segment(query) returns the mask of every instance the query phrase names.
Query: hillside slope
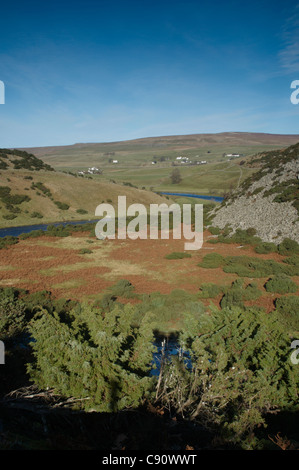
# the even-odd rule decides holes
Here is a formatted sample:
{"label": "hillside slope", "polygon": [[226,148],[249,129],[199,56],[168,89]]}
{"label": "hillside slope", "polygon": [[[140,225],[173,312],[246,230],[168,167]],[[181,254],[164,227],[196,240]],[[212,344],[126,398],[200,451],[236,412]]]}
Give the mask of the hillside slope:
{"label": "hillside slope", "polygon": [[258,236],[265,241],[279,243],[285,238],[290,238],[299,242],[299,142],[285,149],[263,153],[252,158],[247,164],[261,168],[244,181],[242,185],[216,209],[212,212],[212,225],[221,228],[230,225],[234,231],[238,228],[242,229],[255,228]]}
{"label": "hillside slope", "polygon": [[0,227],[4,227],[53,222],[89,219],[94,218],[96,207],[103,202],[110,202],[116,209],[118,196],[127,196],[127,205],[134,203],[140,203],[148,207],[153,203],[170,202],[164,198],[150,191],[140,190],[136,188],[108,182],[104,182],[91,178],[83,178],[73,174],[56,171],[34,156],[25,152],[0,150]]}

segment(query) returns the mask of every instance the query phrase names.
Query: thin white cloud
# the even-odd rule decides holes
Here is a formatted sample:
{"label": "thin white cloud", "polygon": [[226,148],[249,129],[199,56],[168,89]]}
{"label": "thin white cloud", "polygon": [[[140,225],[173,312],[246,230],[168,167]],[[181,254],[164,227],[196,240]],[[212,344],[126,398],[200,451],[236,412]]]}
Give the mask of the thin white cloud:
{"label": "thin white cloud", "polygon": [[295,73],[299,71],[299,4],[297,4],[293,11],[293,13],[287,20],[284,25],[283,32],[283,37],[284,45],[283,49],[279,53],[279,57],[281,65],[285,72],[290,73]]}

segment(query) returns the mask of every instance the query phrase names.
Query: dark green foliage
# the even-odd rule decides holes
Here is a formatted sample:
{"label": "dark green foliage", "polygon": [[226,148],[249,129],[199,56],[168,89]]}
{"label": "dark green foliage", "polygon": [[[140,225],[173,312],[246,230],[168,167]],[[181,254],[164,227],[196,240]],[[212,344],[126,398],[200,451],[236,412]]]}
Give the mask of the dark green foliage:
{"label": "dark green foliage", "polygon": [[291,279],[289,277],[280,275],[269,279],[265,284],[265,288],[267,292],[272,292],[280,294],[293,293],[297,291],[297,286],[295,282]]}
{"label": "dark green foliage", "polygon": [[85,248],[83,248],[79,250],[79,254],[88,254],[92,253],[92,250]]}
{"label": "dark green foliage", "polygon": [[131,282],[125,279],[120,279],[115,285],[114,284],[110,290],[112,296],[118,297],[131,298],[135,296],[134,291],[134,287],[131,283]]}
{"label": "dark green foliage", "polygon": [[33,381],[41,388],[51,387],[58,393],[65,397],[73,397],[77,408],[90,409],[105,412],[117,411],[125,408],[137,406],[152,392],[153,379],[149,377],[153,350],[153,335],[150,324],[146,318],[138,328],[133,328],[131,324],[134,313],[134,307],[127,305],[121,309],[117,305],[107,316],[99,315],[97,309],[82,304],[80,311],[71,311],[69,315],[63,318],[54,311],[51,315],[46,311],[42,311],[34,317],[29,328],[34,339],[32,346],[34,353],[35,361],[28,365],[28,371]]}
{"label": "dark green foliage", "polygon": [[10,192],[11,192],[11,188],[7,186],[0,186],[0,198],[1,200],[6,197],[9,196]]}
{"label": "dark green foliage", "polygon": [[256,300],[261,296],[261,292],[253,282],[244,287],[244,281],[240,279],[235,280],[230,287],[224,290],[224,294],[221,300],[220,304],[221,308],[224,308],[233,306],[237,306],[243,308],[244,306],[244,301],[252,300]]}
{"label": "dark green foliage", "polygon": [[252,308],[245,311],[237,307],[225,308],[219,313],[216,309],[209,314],[204,313],[196,319],[190,314],[185,330],[180,336],[180,342],[183,349],[189,351],[192,361],[192,369],[187,367],[182,356],[166,365],[160,380],[159,390],[162,403],[168,408],[175,409],[186,418],[192,419],[214,430],[227,440],[234,443],[239,442],[244,449],[251,449],[255,444],[252,432],[264,424],[267,413],[285,408],[298,410],[298,394],[299,376],[296,367],[292,365],[289,359],[290,349],[290,339],[275,317]]}
{"label": "dark green foliage", "polygon": [[223,266],[225,260],[224,260],[223,256],[217,253],[210,253],[206,255],[205,255],[203,259],[198,265],[198,266],[209,269],[210,268],[217,268]]}
{"label": "dark green foliage", "polygon": [[281,255],[286,255],[299,254],[299,245],[296,241],[289,238],[285,238],[282,243],[279,244],[278,249],[278,250]]}
{"label": "dark green foliage", "polygon": [[218,237],[209,241],[209,243],[228,243],[226,244],[236,243],[244,245],[250,245],[254,246],[258,245],[262,243],[261,239],[255,235],[255,228],[248,228],[247,230],[237,229],[234,233],[231,227],[228,226],[222,230]]}
{"label": "dark green foliage", "polygon": [[145,314],[151,314],[154,327],[157,332],[164,333],[168,333],[171,331],[178,331],[178,329],[183,328],[185,320],[185,315],[191,312],[195,319],[204,309],[204,305],[196,298],[198,297],[180,289],[176,289],[167,295],[156,292],[147,295],[139,296],[141,302],[136,305],[136,311],[134,319],[137,325],[143,320]]}
{"label": "dark green foliage", "polygon": [[60,202],[61,201],[54,201],[54,202],[60,210],[68,210],[70,206],[68,204]]}
{"label": "dark green foliage", "polygon": [[277,316],[282,323],[289,329],[292,334],[299,331],[299,296],[284,296],[277,299],[275,303]]}
{"label": "dark green foliage", "polygon": [[14,194],[14,195],[11,194],[11,190],[9,187],[5,186],[1,186],[0,189],[0,199],[5,205],[6,203],[6,208],[9,210],[13,209],[13,205],[18,205],[24,202],[28,202],[32,199],[27,195]]}
{"label": "dark green foliage", "polygon": [[[49,165],[44,163],[44,162],[28,152],[14,149],[0,149],[0,161],[3,161],[3,158],[8,158],[10,155],[10,160],[13,164],[15,169],[25,169],[33,171],[46,170],[51,171],[55,170]],[[19,158],[12,158],[17,157]]]}
{"label": "dark green foliage", "polygon": [[255,252],[262,254],[273,253],[278,251],[278,248],[276,244],[275,243],[267,242],[263,242],[255,246]]}
{"label": "dark green foliage", "polygon": [[200,288],[200,298],[215,298],[223,292],[223,288],[215,284],[211,283],[203,283]]}
{"label": "dark green foliage", "polygon": [[249,229],[249,233],[245,230],[240,229],[236,229],[235,233],[226,237],[222,234],[222,236],[218,237],[220,242],[227,243],[239,243],[245,245],[254,245],[252,246],[259,244],[262,240],[258,237],[254,235],[250,234],[252,233],[252,229]]}
{"label": "dark green foliage", "polygon": [[299,275],[299,267],[290,264],[284,263],[279,263],[273,260],[264,260],[252,257],[242,256],[234,256],[225,258],[225,264],[223,267],[224,272],[237,274],[242,277],[252,277],[256,278],[261,277],[265,277],[273,275],[279,275],[284,274],[290,276],[294,276]]}
{"label": "dark green foliage", "polygon": [[296,266],[294,267],[299,268],[299,255],[293,255],[284,259],[283,262],[292,266]]}
{"label": "dark green foliage", "polygon": [[8,220],[12,220],[16,218],[17,216],[13,213],[9,213],[11,214],[7,214],[3,215],[3,219]]}
{"label": "dark green foliage", "polygon": [[20,291],[16,289],[12,288],[0,288],[0,339],[5,341],[10,338],[16,335],[21,333],[24,329],[26,324],[26,306],[24,302],[19,299]]}
{"label": "dark green foliage", "polygon": [[22,203],[24,202],[28,202],[32,199],[27,195],[16,194],[14,195],[10,195],[2,198],[2,201],[5,203],[14,205],[15,204],[17,205]]}
{"label": "dark green foliage", "polygon": [[252,236],[256,235],[256,229],[252,227],[248,228],[245,230],[247,235],[250,237],[254,237]]}
{"label": "dark green foliage", "polygon": [[170,176],[170,179],[172,184],[179,184],[182,180],[181,174],[179,169],[177,168],[175,168],[172,172]]}
{"label": "dark green foliage", "polygon": [[0,249],[6,248],[7,246],[12,245],[18,243],[18,238],[13,236],[5,236],[7,237],[0,238]]}
{"label": "dark green foliage", "polygon": [[220,233],[220,229],[221,228],[217,227],[210,226],[209,228],[209,232],[213,235],[219,235]]}
{"label": "dark green foliage", "polygon": [[33,182],[31,185],[31,189],[40,191],[41,192],[48,197],[52,197],[51,191],[41,182]]}
{"label": "dark green foliage", "polygon": [[0,169],[3,170],[7,169],[8,167],[7,161],[6,163],[5,161],[1,159],[1,156],[0,159]]}
{"label": "dark green foliage", "polygon": [[49,225],[47,228],[47,234],[51,236],[64,237],[66,237],[70,235],[70,226],[66,227],[62,225],[55,226],[53,225]]}
{"label": "dark green foliage", "polygon": [[165,256],[166,259],[177,259],[190,258],[191,256],[191,254],[190,253],[180,252],[174,252]]}
{"label": "dark green foliage", "polygon": [[269,190],[264,193],[265,197],[275,193],[277,193],[276,197],[273,200],[273,202],[279,202],[277,203],[286,202],[292,202],[292,204],[297,210],[299,215],[299,179],[292,179],[294,180],[289,180],[279,183],[275,185]]}
{"label": "dark green foliage", "polygon": [[36,211],[35,211],[31,213],[30,216],[32,218],[43,218],[43,215],[40,213]]}
{"label": "dark green foliage", "polygon": [[86,214],[89,212],[84,209],[77,209],[76,212],[80,214]]}
{"label": "dark green foliage", "polygon": [[19,235],[19,239],[35,238],[40,237],[44,235],[45,235],[45,231],[40,229],[36,230],[34,230],[30,232],[21,234]]}
{"label": "dark green foliage", "polygon": [[125,186],[127,186],[132,187],[138,189],[138,187],[137,186],[132,184],[133,183],[128,182],[125,182],[121,183]]}
{"label": "dark green foliage", "polygon": [[[196,296],[178,289],[167,295],[156,293],[138,296],[140,303],[123,305],[117,302],[117,297],[130,296],[135,290],[129,281],[123,280],[116,284],[93,306],[53,298],[50,292],[44,291],[32,294],[12,288],[0,289],[0,339],[11,344],[25,332],[31,334],[30,350],[33,354],[26,361],[31,381],[41,389],[51,389],[62,398],[71,398],[72,408],[108,412],[137,407],[145,401],[163,406],[213,431],[227,442],[236,443],[246,450],[255,446],[254,432],[260,433],[269,412],[298,411],[299,377],[297,367],[290,362],[291,333],[293,337],[298,328],[298,296],[286,296],[276,300],[276,311],[268,314],[257,308],[243,308],[242,302],[257,298],[259,291],[254,284],[246,285],[239,279],[228,288],[207,284],[202,284],[202,291],[211,295],[220,289],[227,297],[220,312],[217,308],[206,310]],[[180,324],[179,337],[181,348],[189,353],[192,364],[181,354],[165,361],[159,378],[151,377],[154,331],[159,323],[174,321],[183,317],[185,321]],[[20,369],[18,364],[12,375],[17,375]],[[20,348],[14,354],[20,360]],[[2,379],[0,387],[4,391]]]}

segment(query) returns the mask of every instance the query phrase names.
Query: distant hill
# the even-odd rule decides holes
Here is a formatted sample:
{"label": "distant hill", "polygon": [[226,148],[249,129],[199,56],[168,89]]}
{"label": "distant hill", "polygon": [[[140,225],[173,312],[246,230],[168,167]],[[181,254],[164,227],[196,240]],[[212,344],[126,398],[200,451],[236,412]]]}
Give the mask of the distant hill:
{"label": "distant hill", "polygon": [[272,134],[264,133],[232,132],[225,132],[221,133],[199,134],[179,135],[175,135],[155,137],[148,137],[136,139],[112,142],[94,143],[77,143],[72,145],[60,146],[52,146],[25,148],[19,149],[31,152],[38,156],[50,155],[63,150],[79,150],[94,149],[98,147],[102,148],[103,146],[107,148],[112,147],[125,148],[132,145],[148,147],[154,146],[159,147],[168,146],[175,147],[188,146],[192,147],[207,146],[212,144],[223,145],[223,143],[237,145],[253,144],[260,145],[290,145],[299,142],[299,135]]}
{"label": "distant hill", "polygon": [[299,143],[299,135],[268,134],[263,133],[233,132],[213,133],[151,137],[123,141],[96,143],[78,143],[73,145],[26,148],[21,149],[32,153],[55,168],[82,168],[92,166],[107,165],[110,159],[117,159],[119,164],[128,165],[137,163],[142,165],[146,163],[150,165],[153,159],[173,161],[182,152],[188,152],[194,158],[211,161],[219,161],[224,153],[240,153],[246,156],[262,151],[275,149]]}
{"label": "distant hill", "polygon": [[213,211],[213,225],[223,229],[228,224],[235,230],[239,228],[244,229],[255,228],[258,235],[265,241],[279,243],[285,238],[290,238],[299,242],[299,143],[278,151],[264,152],[249,159],[245,164],[260,168],[255,172],[240,185],[218,208]]}

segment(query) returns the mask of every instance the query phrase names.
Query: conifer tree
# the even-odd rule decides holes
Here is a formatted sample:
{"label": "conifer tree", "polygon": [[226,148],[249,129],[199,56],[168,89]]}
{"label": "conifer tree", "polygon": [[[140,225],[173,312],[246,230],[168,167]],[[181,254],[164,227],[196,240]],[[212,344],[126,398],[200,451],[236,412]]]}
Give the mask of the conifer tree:
{"label": "conifer tree", "polygon": [[85,409],[91,409],[108,412],[139,405],[152,390],[152,379],[149,375],[153,351],[153,335],[150,321],[145,317],[137,329],[132,326],[132,321],[135,313],[133,305],[126,305],[123,309],[117,306],[106,315],[101,315],[96,308],[83,304],[79,309],[71,311],[68,315],[59,316],[56,312],[50,313],[44,310],[38,313],[31,322],[30,329],[33,340],[31,344],[34,352],[35,361],[27,366],[33,382],[43,389],[50,388],[65,398],[73,397],[80,400]]}

